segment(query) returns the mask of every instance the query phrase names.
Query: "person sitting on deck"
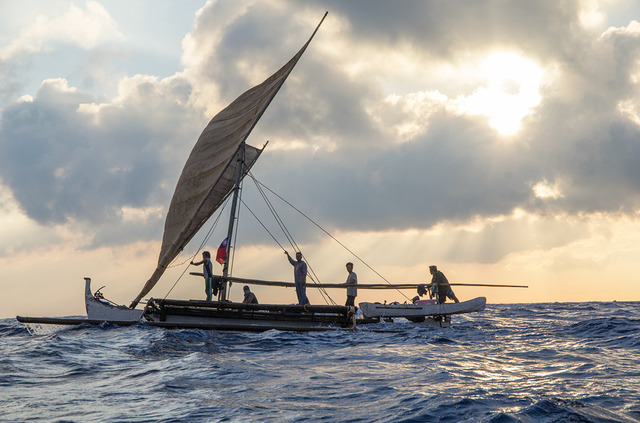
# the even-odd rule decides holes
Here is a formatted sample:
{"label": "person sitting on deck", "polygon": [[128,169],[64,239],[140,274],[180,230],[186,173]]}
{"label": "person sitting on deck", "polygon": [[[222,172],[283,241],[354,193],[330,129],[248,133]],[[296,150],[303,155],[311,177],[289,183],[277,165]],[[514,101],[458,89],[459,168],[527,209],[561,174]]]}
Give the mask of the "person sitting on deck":
{"label": "person sitting on deck", "polygon": [[[432,292],[435,292],[436,296],[436,300],[438,304],[444,304],[447,298],[453,299],[455,303],[459,303],[459,301],[452,290],[450,285],[445,275],[441,271],[437,270],[437,266],[433,265],[429,266],[430,275],[432,275],[432,279],[430,285]],[[418,293],[420,293],[420,286],[418,289]]]}
{"label": "person sitting on deck", "polygon": [[251,292],[249,286],[245,285],[243,288],[244,292],[244,298],[242,302],[245,303],[254,304],[258,304],[258,302],[257,298],[254,293]]}

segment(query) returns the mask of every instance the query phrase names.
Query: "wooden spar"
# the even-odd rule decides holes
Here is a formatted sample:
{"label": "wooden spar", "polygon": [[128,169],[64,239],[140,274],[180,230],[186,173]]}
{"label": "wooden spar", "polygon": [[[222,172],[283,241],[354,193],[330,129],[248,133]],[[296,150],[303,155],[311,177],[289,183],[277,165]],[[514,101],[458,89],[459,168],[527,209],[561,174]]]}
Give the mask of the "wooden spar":
{"label": "wooden spar", "polygon": [[[520,288],[528,288],[528,286],[524,285],[518,285],[496,284],[491,284],[459,283],[451,283],[448,285],[455,286],[466,286],[487,287],[499,287]],[[442,284],[445,285],[447,284]]]}
{"label": "wooden spar", "polygon": [[[295,283],[291,282],[269,281],[254,279],[234,277],[220,277],[232,282],[250,285],[272,286],[285,287],[295,287]],[[415,289],[420,285],[430,285],[417,283],[409,284],[358,284],[356,285],[358,289]],[[345,289],[354,285],[348,285],[344,283],[307,283],[307,288],[334,288]],[[529,286],[521,285],[480,284],[454,283],[450,283],[451,286],[464,286],[487,287],[525,288]],[[198,272],[191,272],[190,275],[203,277],[203,274]]]}

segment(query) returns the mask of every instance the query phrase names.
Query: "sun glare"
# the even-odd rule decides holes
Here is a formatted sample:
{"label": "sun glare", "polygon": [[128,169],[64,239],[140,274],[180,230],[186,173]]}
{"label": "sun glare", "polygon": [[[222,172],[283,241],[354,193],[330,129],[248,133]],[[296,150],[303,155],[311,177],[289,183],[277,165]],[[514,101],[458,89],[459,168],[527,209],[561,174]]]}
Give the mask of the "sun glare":
{"label": "sun glare", "polygon": [[542,199],[556,199],[564,197],[558,183],[550,183],[545,179],[544,179],[533,186],[533,190],[536,197]]}
{"label": "sun glare", "polygon": [[465,113],[487,116],[489,125],[502,135],[510,135],[516,133],[521,127],[522,119],[531,112],[532,108],[539,104],[541,98],[539,91],[543,75],[543,70],[532,61],[516,53],[510,52],[494,52],[477,65],[475,71],[479,86],[471,95],[459,99],[459,107]]}

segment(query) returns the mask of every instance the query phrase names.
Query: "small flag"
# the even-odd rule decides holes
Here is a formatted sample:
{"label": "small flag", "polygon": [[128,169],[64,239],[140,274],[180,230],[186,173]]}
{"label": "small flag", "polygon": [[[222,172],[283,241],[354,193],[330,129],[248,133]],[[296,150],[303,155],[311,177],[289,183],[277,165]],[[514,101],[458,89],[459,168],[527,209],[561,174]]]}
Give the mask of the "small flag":
{"label": "small flag", "polygon": [[223,240],[223,241],[220,245],[217,251],[216,260],[219,264],[223,265],[227,256],[228,250],[228,237]]}

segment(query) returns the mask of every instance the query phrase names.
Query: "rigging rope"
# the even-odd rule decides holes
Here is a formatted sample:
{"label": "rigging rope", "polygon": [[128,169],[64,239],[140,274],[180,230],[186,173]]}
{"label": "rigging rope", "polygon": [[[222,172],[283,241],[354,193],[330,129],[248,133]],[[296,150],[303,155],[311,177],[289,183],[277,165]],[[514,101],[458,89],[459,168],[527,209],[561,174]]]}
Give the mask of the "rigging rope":
{"label": "rigging rope", "polygon": [[[393,285],[388,280],[377,271],[371,267],[368,263],[361,258],[345,245],[337,239],[331,234],[314,221],[304,213],[289,202],[285,199],[276,193],[268,187],[260,182],[249,172],[249,174],[256,184],[256,185],[260,185],[259,190],[262,194],[263,190],[260,187],[263,187],[288,205],[304,217],[336,242],[377,275],[388,284]],[[408,300],[409,298],[400,290],[396,289],[397,293],[398,292]]]}
{"label": "rigging rope", "polygon": [[283,250],[285,250],[283,246],[280,243],[274,236],[267,228],[257,216],[245,202],[241,200],[243,205],[247,208],[247,209],[254,217],[263,228],[271,237],[276,244]]}
{"label": "rigging rope", "polygon": [[[258,190],[270,211],[286,237],[290,244],[296,251],[300,251],[300,249],[281,218],[280,217],[272,204],[264,192],[261,188],[260,184],[250,171],[248,175],[252,178]],[[309,279],[315,284],[319,284],[319,279],[303,253],[303,257],[305,258],[310,275],[308,274]],[[319,290],[323,298],[328,305],[329,303],[336,305],[335,301],[331,297],[325,289],[320,287]],[[253,212],[251,212],[261,225],[266,229],[265,225],[261,222]],[[286,251],[279,242],[278,244],[284,252]],[[267,230],[267,231],[275,240],[275,237]]]}
{"label": "rigging rope", "polygon": [[[227,198],[222,208],[220,208],[218,215],[207,233],[204,238],[202,242],[194,254],[181,263],[168,266],[168,267],[175,267],[184,265],[188,261],[186,260],[193,261],[197,255],[204,246],[208,242],[214,231],[219,221],[222,214],[228,203],[229,199]],[[166,299],[172,291],[188,270],[190,265],[187,265],[179,276],[166,294],[163,299]]]}
{"label": "rigging rope", "polygon": [[[246,173],[253,181],[271,213],[290,245],[297,252],[301,251],[298,246],[293,237],[267,196],[264,189],[270,192],[305,218],[337,243],[388,284],[393,285],[388,280],[345,245],[308,216],[288,201],[268,187],[256,179],[250,171]],[[229,201],[230,195],[226,200],[222,208],[220,208],[218,215],[195,253],[181,263],[169,265],[168,268],[173,267],[182,266],[188,261],[192,261],[207,243],[210,239]],[[287,251],[264,224],[244,201],[241,197],[242,189],[241,185],[239,200],[249,211],[263,228],[283,251]],[[186,266],[164,297],[166,299],[190,267]],[[310,275],[308,275],[309,279],[315,284],[319,284],[319,278],[307,260]],[[335,305],[335,301],[330,297],[325,288],[319,288],[320,293],[327,304],[331,303]],[[230,273],[232,273],[233,266],[235,259],[235,248],[230,253]],[[229,244],[235,245],[237,240],[238,232],[238,224],[236,224],[233,236],[235,242]],[[236,222],[239,223],[240,209],[238,207]],[[396,289],[399,293],[407,299],[409,299],[401,290]],[[243,186],[244,180],[241,183]]]}
{"label": "rigging rope", "polygon": [[[247,209],[253,215],[256,220],[271,237],[276,244],[284,251],[287,251],[269,230],[246,203],[243,201],[242,203]],[[325,288],[319,288],[320,293],[328,304],[329,300],[333,305],[336,305],[335,301],[328,295]],[[308,265],[309,270],[310,268],[313,275],[308,277],[316,284],[319,284],[315,279],[315,274],[312,269],[310,265]],[[293,244],[292,247],[298,249]],[[324,296],[328,297],[328,302],[326,297]],[[295,241],[292,242],[295,243]]]}

